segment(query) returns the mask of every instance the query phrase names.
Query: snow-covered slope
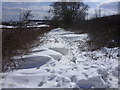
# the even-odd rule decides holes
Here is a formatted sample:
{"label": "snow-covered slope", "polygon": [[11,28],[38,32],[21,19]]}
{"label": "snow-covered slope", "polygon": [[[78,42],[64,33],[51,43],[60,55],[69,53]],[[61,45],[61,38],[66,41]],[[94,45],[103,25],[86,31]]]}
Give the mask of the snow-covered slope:
{"label": "snow-covered slope", "polygon": [[105,47],[95,51],[91,52],[87,50],[87,45],[86,41],[89,40],[88,35],[86,34],[75,34],[72,32],[66,31],[60,28],[59,28],[51,30],[48,34],[47,33],[43,45],[36,48],[33,48],[30,55],[25,55],[23,56],[24,60],[23,61],[19,59],[19,57],[16,58],[16,62],[18,63],[18,70],[12,71],[7,73],[3,73],[4,78],[2,84],[3,88],[51,88],[55,87],[66,88],[117,88],[118,86],[118,78],[120,67],[118,69],[118,48],[107,48]]}

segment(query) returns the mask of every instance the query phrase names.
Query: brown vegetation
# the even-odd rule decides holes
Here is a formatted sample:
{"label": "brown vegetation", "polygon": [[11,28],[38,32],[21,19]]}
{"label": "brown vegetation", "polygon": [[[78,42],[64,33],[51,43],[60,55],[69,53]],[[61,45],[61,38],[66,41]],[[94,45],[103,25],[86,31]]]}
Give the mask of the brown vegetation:
{"label": "brown vegetation", "polygon": [[[23,55],[28,53],[30,48],[31,48],[35,46],[41,42],[43,42],[37,38],[40,37],[42,37],[44,34],[45,33],[49,31],[50,30],[52,29],[48,28],[13,28],[15,29],[11,28],[13,29],[3,29],[2,36],[2,64],[3,68],[2,66],[3,71],[9,70],[8,69],[9,67],[13,68],[11,67],[15,68],[16,65],[15,65],[13,57],[19,55]],[[36,43],[36,39],[37,41],[39,43]]]}
{"label": "brown vegetation", "polygon": [[78,31],[81,32],[88,33],[90,37],[91,47],[93,49],[97,49],[103,47],[120,47],[120,30],[119,32],[120,28],[120,15],[112,15],[114,16],[109,16],[98,18],[96,18],[82,22],[80,22],[78,23],[73,26],[72,25],[72,30],[77,30],[78,33]]}

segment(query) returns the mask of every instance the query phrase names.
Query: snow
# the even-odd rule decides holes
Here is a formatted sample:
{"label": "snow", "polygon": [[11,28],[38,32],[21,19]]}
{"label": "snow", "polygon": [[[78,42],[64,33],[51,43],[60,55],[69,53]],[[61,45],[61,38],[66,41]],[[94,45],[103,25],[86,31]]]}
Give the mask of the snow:
{"label": "snow", "polygon": [[57,43],[52,44],[54,43],[50,43],[45,45],[46,46],[51,50],[53,50],[62,54],[65,55],[67,54],[68,50],[64,45],[65,44]]}
{"label": "snow", "polygon": [[4,26],[0,25],[0,29],[1,28]]}
{"label": "snow", "polygon": [[34,27],[38,28],[45,27],[49,27],[49,25],[43,24],[42,25],[38,25],[26,26],[29,27]]}
{"label": "snow", "polygon": [[76,86],[74,87],[79,88],[106,88],[107,86],[104,82],[100,76],[94,76],[96,77],[92,77],[87,79],[83,79],[78,81]]}
{"label": "snow", "polygon": [[39,26],[35,26],[38,27],[49,27],[49,25],[37,25]]}
{"label": "snow", "polygon": [[[42,25],[38,25],[28,26],[26,27],[31,27],[40,28],[45,27],[49,27],[49,25],[43,24]],[[12,26],[0,25],[0,28],[17,28],[14,26]]]}
{"label": "snow", "polygon": [[46,55],[50,56],[56,60],[60,60],[62,58],[62,54],[58,52],[48,49],[47,50],[41,51],[37,52],[39,51],[36,52],[34,51],[33,55]]}
{"label": "snow", "polygon": [[0,25],[0,28],[14,28],[16,27],[12,26]]}
{"label": "snow", "polygon": [[16,60],[16,62],[17,62],[19,67],[17,68],[20,69],[26,69],[33,68],[37,68],[43,65],[47,62],[52,59],[51,57],[47,56],[34,56],[30,57],[23,58],[25,59],[22,61],[19,59]]}
{"label": "snow", "polygon": [[50,31],[50,32],[46,34],[46,38],[44,38],[44,40],[43,45],[37,47],[32,49],[30,55],[23,55],[23,60],[21,60],[19,56],[15,56],[16,60],[15,60],[18,65],[18,70],[10,71],[11,72],[2,73],[2,77],[3,75],[4,77],[0,83],[1,84],[3,88],[60,88],[110,88],[117,88],[118,86],[118,77],[120,69],[120,66],[118,66],[118,53],[119,49],[118,47],[114,48],[110,48],[104,47],[98,50],[91,52],[93,51],[88,51],[87,48],[88,48],[86,42],[89,38],[87,34],[76,34],[72,32],[68,31],[64,31],[66,30],[59,28],[57,28]]}

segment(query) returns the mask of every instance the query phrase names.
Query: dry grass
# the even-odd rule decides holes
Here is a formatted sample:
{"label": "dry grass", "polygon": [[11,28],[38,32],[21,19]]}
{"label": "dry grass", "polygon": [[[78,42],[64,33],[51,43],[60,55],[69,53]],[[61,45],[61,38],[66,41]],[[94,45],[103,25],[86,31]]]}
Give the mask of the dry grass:
{"label": "dry grass", "polygon": [[[14,64],[14,59],[12,57],[19,55],[23,55],[28,53],[30,48],[31,48],[38,44],[36,40],[37,40],[39,36],[41,37],[45,35],[43,34],[47,32],[52,29],[48,28],[38,28],[40,29],[36,28],[18,28],[16,29],[3,29],[2,36],[2,64],[3,68],[2,66],[2,71],[4,71],[8,70],[9,67],[11,67],[11,69],[16,67],[15,62]],[[43,41],[39,40],[38,43],[39,41],[39,43]]]}

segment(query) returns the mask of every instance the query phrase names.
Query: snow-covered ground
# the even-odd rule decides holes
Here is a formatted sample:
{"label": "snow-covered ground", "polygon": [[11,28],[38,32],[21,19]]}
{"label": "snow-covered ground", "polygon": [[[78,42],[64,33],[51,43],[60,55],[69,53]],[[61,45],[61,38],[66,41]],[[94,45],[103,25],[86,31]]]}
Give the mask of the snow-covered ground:
{"label": "snow-covered ground", "polygon": [[0,28],[17,28],[14,26],[12,26],[0,25]]}
{"label": "snow-covered ground", "polygon": [[49,27],[49,25],[43,24],[39,25],[35,25],[29,26],[26,27],[33,27],[38,28],[45,27]]}
{"label": "snow-covered ground", "polygon": [[[49,27],[49,25],[43,24],[39,25],[37,25],[27,26],[28,28],[31,27],[36,28],[40,28]],[[0,28],[17,28],[14,26],[12,26],[0,25]]]}
{"label": "snow-covered ground", "polygon": [[104,47],[98,50],[92,52],[87,50],[88,46],[86,42],[89,38],[87,34],[75,34],[72,32],[66,31],[60,28],[59,28],[51,30],[44,38],[44,40],[43,45],[37,47],[32,49],[30,55],[25,55],[23,56],[24,60],[23,61],[18,58],[20,57],[16,57],[16,63],[18,63],[18,70],[13,71],[1,74],[4,77],[1,84],[4,88],[57,88],[86,88],[118,88],[118,79],[120,67],[118,67],[118,48],[108,48]]}

